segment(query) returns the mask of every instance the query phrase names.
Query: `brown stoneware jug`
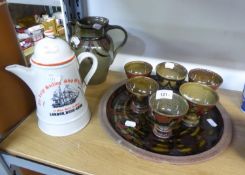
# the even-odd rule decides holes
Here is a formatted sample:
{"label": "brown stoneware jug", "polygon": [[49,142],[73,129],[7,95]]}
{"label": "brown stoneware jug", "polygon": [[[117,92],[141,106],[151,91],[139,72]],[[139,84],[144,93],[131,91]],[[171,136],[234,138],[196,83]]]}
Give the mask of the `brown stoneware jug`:
{"label": "brown stoneware jug", "polygon": [[[103,17],[94,16],[89,16],[77,21],[73,23],[74,27],[73,29],[74,33],[70,41],[71,46],[78,56],[81,52],[90,52],[97,56],[98,63],[98,67],[89,84],[99,84],[105,81],[108,73],[109,68],[115,58],[118,51],[127,41],[127,33],[125,29],[120,26],[116,25],[110,25],[108,19]],[[90,59],[87,59],[81,63],[80,70],[81,77],[86,74],[91,67],[92,63]],[[121,38],[119,43],[114,42],[116,37],[117,39],[120,34],[123,34],[123,37]],[[110,35],[108,31],[113,31],[118,35]]]}

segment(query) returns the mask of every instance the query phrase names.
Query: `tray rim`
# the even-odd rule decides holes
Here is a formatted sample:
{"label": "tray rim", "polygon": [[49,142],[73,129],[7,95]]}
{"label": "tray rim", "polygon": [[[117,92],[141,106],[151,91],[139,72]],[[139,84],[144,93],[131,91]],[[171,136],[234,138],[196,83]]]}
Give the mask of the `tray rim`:
{"label": "tray rim", "polygon": [[117,142],[121,146],[137,156],[147,160],[151,160],[152,161],[161,163],[162,162],[166,162],[172,164],[189,164],[200,163],[211,159],[216,156],[220,154],[230,145],[232,138],[232,123],[231,119],[229,115],[222,105],[221,105],[219,101],[216,105],[216,106],[220,112],[223,120],[224,126],[223,133],[219,141],[215,146],[208,150],[198,154],[193,155],[181,156],[175,156],[163,155],[151,152],[138,147],[127,141],[115,131],[108,120],[106,113],[106,106],[109,99],[114,91],[125,84],[126,80],[124,80],[112,86],[105,92],[101,99],[99,104],[99,108],[100,122],[104,129],[113,140]]}

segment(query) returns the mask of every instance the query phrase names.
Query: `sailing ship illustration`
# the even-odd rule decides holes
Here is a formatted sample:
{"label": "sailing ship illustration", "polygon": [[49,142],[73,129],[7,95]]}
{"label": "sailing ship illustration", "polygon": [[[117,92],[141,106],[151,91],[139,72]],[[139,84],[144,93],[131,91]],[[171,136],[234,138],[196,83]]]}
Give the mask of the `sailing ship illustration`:
{"label": "sailing ship illustration", "polygon": [[54,91],[53,96],[52,98],[53,102],[52,106],[55,108],[61,107],[72,104],[74,103],[79,95],[79,91],[71,88],[69,85],[66,85],[64,89],[62,90],[60,86]]}

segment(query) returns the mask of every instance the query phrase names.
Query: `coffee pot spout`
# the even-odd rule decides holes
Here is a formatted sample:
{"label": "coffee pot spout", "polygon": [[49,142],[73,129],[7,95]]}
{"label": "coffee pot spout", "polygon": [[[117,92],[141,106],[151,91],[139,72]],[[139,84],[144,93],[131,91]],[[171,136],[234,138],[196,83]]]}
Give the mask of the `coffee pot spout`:
{"label": "coffee pot spout", "polygon": [[5,70],[6,70],[14,74],[24,81],[30,88],[35,95],[35,92],[33,86],[34,85],[33,72],[31,68],[25,67],[20,65],[14,64],[15,65],[10,65],[6,67],[5,66]]}

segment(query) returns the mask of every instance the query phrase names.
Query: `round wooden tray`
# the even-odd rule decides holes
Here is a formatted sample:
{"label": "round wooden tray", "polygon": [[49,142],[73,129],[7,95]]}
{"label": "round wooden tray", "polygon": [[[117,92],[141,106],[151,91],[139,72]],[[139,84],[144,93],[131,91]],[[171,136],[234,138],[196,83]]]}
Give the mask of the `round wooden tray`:
{"label": "round wooden tray", "polygon": [[[180,124],[180,125],[176,130],[176,136],[169,139],[158,139],[152,132],[152,121],[151,121],[148,113],[141,115],[136,114],[130,109],[129,104],[131,99],[125,87],[125,81],[124,81],[114,86],[105,93],[101,100],[99,108],[99,112],[102,125],[112,138],[120,144],[127,148],[131,152],[143,158],[159,162],[168,162],[174,164],[188,164],[201,162],[210,159],[220,153],[228,147],[232,137],[232,123],[225,109],[218,103],[207,115],[203,116],[199,126],[192,128],[187,128]],[[134,122],[135,126],[124,125],[126,121]],[[211,120],[211,124],[207,119]]]}

